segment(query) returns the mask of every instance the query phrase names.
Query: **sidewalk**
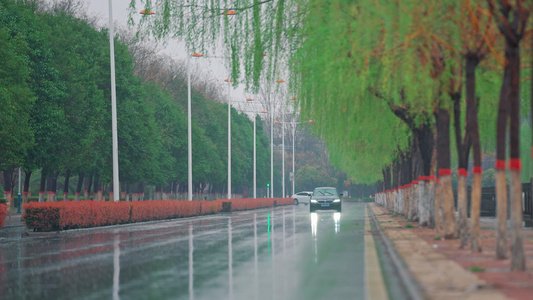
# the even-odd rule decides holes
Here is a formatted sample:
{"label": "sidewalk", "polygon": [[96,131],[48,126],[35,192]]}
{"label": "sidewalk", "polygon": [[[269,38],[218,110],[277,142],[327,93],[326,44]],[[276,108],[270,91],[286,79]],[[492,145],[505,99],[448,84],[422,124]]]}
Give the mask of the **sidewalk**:
{"label": "sidewalk", "polygon": [[[526,256],[527,272],[510,272],[510,259],[500,260],[495,260],[495,227],[496,223],[493,218],[481,218],[481,231],[482,253],[472,253],[469,248],[459,249],[459,240],[444,240],[432,229],[418,227],[417,223],[407,222],[403,216],[394,216],[384,208],[372,203],[370,205],[379,224],[386,236],[390,239],[396,250],[413,277],[417,282],[425,299],[477,299],[481,300],[504,299],[533,299],[533,232],[531,228],[524,229],[523,234]],[[406,224],[411,224],[414,228],[406,228]],[[479,272],[470,271],[472,267]]]}
{"label": "sidewalk", "polygon": [[15,212],[11,212],[11,218],[8,213],[7,217],[6,215],[4,226],[2,227],[4,227],[25,226],[24,222],[21,219],[21,215],[23,214],[19,213],[17,214],[15,209]]}

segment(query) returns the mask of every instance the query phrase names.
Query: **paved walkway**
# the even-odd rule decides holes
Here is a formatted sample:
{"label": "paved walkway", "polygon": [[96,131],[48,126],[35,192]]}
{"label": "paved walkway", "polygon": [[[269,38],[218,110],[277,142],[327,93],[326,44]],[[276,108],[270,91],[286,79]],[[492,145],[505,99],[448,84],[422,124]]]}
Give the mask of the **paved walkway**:
{"label": "paved walkway", "polygon": [[494,252],[495,238],[495,223],[493,218],[482,218],[481,227],[483,253],[473,253],[468,249],[459,249],[459,240],[444,240],[432,229],[418,227],[417,223],[408,222],[403,216],[395,216],[373,202],[370,206],[382,230],[391,241],[404,264],[406,265],[418,285],[425,299],[477,299],[481,300],[504,299],[533,299],[533,232],[531,228],[524,229],[524,245],[528,267],[526,272],[509,272],[510,259],[496,260]]}
{"label": "paved walkway", "polygon": [[5,220],[4,227],[17,226],[24,226],[24,224],[21,219],[21,214],[13,213],[12,211],[11,216],[7,215]]}

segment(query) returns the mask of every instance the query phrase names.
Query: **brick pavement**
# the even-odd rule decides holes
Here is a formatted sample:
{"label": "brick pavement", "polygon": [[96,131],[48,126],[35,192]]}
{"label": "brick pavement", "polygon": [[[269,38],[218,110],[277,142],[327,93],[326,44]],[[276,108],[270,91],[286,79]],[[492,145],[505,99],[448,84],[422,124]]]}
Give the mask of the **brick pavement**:
{"label": "brick pavement", "polygon": [[[425,299],[477,299],[481,300],[504,299],[533,299],[533,271],[530,266],[526,272],[512,272],[508,271],[509,260],[495,260],[494,255],[494,247],[489,245],[494,242],[494,222],[486,221],[482,223],[481,234],[484,253],[473,253],[468,249],[459,249],[459,240],[442,240],[433,229],[419,228],[416,223],[408,222],[403,217],[392,215],[384,208],[372,203],[370,205],[383,231],[391,241],[399,255],[418,284],[423,294]],[[533,265],[533,231],[526,229],[524,236],[527,259],[529,264]],[[479,272],[474,272],[469,269],[473,266],[477,266],[485,271]],[[406,228],[406,224],[411,224],[414,228]]]}

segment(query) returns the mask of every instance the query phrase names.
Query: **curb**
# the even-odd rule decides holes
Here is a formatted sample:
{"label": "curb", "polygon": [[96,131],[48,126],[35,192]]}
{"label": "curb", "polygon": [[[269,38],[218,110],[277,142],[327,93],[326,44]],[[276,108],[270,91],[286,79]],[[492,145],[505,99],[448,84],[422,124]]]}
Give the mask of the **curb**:
{"label": "curb", "polygon": [[392,260],[395,268],[401,276],[400,275],[400,280],[405,288],[410,299],[417,300],[423,300],[424,298],[421,290],[416,281],[408,270],[407,266],[403,260],[399,256],[396,249],[387,235],[383,231],[379,223],[376,218],[372,205],[369,205],[372,218],[385,245],[388,253]]}
{"label": "curb", "polygon": [[380,224],[384,234],[388,237],[391,246],[399,256],[398,260],[402,261],[415,282],[417,283],[421,294],[421,299],[458,299],[481,300],[497,300],[510,299],[500,291],[496,289],[485,281],[479,278],[476,274],[465,269],[455,261],[434,250],[432,246],[414,232],[408,229],[401,227],[399,223],[389,216],[389,212],[385,208],[375,205],[371,205],[375,217]]}

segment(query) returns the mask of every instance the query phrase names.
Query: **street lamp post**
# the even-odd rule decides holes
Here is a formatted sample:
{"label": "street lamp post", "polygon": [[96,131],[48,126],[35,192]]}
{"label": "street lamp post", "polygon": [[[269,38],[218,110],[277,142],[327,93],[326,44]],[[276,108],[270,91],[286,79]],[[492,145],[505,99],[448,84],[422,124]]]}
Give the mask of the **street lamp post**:
{"label": "street lamp post", "polygon": [[254,114],[253,125],[253,172],[253,198],[256,199],[257,197],[257,193],[256,166],[257,161],[256,160],[256,117]]}
{"label": "street lamp post", "polygon": [[[296,124],[294,124],[293,129],[292,149],[292,195],[296,194],[295,193],[295,140]],[[297,100],[296,96],[289,99],[292,100]]]}
{"label": "street lamp post", "polygon": [[112,145],[113,167],[113,200],[118,203],[120,194],[119,187],[119,180],[118,157],[118,146],[117,123],[116,93],[115,70],[114,43],[113,23],[112,6],[112,0],[108,0],[109,10],[109,32],[110,54],[111,91],[112,109]]}
{"label": "street lamp post", "polygon": [[191,82],[190,63],[190,57],[188,57],[187,69],[188,83],[188,100],[187,105],[188,127],[188,197],[188,201],[192,201],[192,140],[191,117],[191,87],[190,80]]}
{"label": "street lamp post", "polygon": [[282,111],[282,125],[281,123],[282,131],[282,197],[285,197],[285,152],[284,133],[284,111]]}
{"label": "street lamp post", "polygon": [[274,122],[273,113],[273,103],[272,98],[270,102],[271,122],[270,138],[271,146],[271,162],[270,190],[270,197],[273,198],[274,198],[273,193],[273,126]]}
{"label": "street lamp post", "polygon": [[[256,167],[256,116],[254,113],[253,120],[253,198],[255,199],[257,198],[257,194]],[[251,98],[246,98],[247,102],[252,103],[253,99]]]}
{"label": "street lamp post", "polygon": [[292,149],[292,195],[296,194],[295,193],[295,140],[296,124],[294,124],[293,129]]}
{"label": "street lamp post", "polygon": [[[274,117],[273,110],[274,112],[273,106],[273,102],[271,98],[271,102],[271,126],[271,197],[274,198],[273,179],[273,151],[274,153],[273,144],[273,131]],[[275,82],[277,83],[282,83],[286,82],[282,79],[280,79]]]}
{"label": "street lamp post", "polygon": [[227,199],[231,199],[231,96],[230,92],[231,84],[233,81],[228,78],[224,81],[228,83],[228,188]]}
{"label": "street lamp post", "polygon": [[[190,56],[188,56],[187,65],[188,87],[188,100],[187,105],[188,127],[188,201],[192,201],[192,137],[191,114],[191,83],[190,60]],[[196,52],[192,54],[192,57],[200,57],[204,56]]]}

